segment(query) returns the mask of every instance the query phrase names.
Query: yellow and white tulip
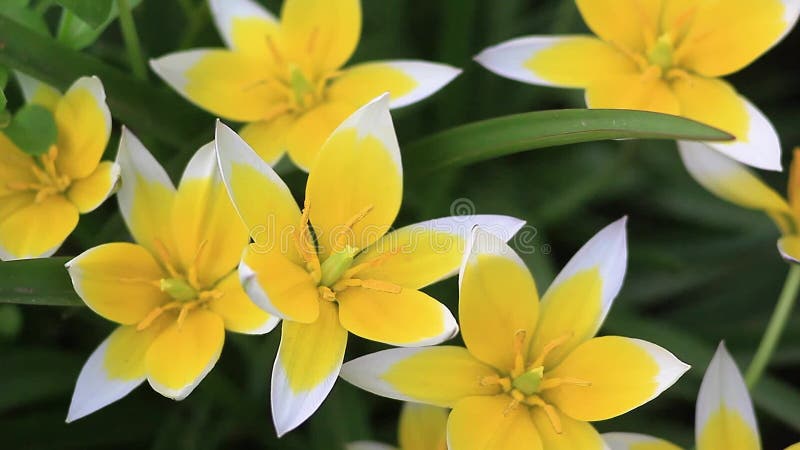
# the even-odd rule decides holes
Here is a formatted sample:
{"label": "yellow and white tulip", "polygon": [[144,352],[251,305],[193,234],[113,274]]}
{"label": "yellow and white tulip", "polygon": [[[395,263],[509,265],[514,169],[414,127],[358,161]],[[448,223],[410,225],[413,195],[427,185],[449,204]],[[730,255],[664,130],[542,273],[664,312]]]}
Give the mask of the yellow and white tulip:
{"label": "yellow and white tulip", "polygon": [[515,39],[484,50],[475,59],[488,69],[502,76],[527,83],[548,86],[584,89],[587,105],[592,108],[604,108],[645,110],[683,116],[711,125],[731,133],[737,140],[729,143],[706,143],[713,149],[753,167],[771,170],[781,170],[781,150],[777,134],[770,122],[758,109],[721,78],[745,68],[776,44],[792,29],[800,13],[800,0],[575,0],[583,19],[595,35],[533,36]]}
{"label": "yellow and white tulip", "polygon": [[89,308],[119,326],[92,354],[80,372],[67,417],[68,422],[81,418],[125,396],[145,380],[160,394],[178,401],[188,396],[215,365],[223,348],[225,330],[249,334],[263,334],[273,329],[279,321],[253,304],[241,287],[237,270],[241,254],[249,240],[248,232],[237,216],[220,177],[213,143],[198,150],[189,163],[176,190],[166,172],[133,134],[123,128],[117,160],[124,180],[117,197],[123,217],[136,243],[110,243],[91,248],[66,264],[74,288]]}
{"label": "yellow and white tulip", "polygon": [[281,344],[272,374],[272,415],[279,436],[302,424],[328,395],[340,371],[349,332],[371,340],[398,346],[414,347],[439,343],[456,335],[457,323],[446,307],[419,289],[456,273],[471,228],[476,225],[490,227],[509,239],[524,223],[506,216],[472,216],[443,218],[412,225],[388,232],[398,212],[402,197],[402,168],[399,148],[389,112],[389,95],[384,95],[356,111],[338,127],[323,146],[309,174],[302,211],[280,177],[232,130],[219,122],[216,139],[222,175],[231,198],[254,241],[243,256],[240,272],[245,290],[260,307],[283,319]]}
{"label": "yellow and white tulip", "polygon": [[199,49],[173,53],[152,61],[151,66],[167,83],[193,103],[223,118],[248,123],[241,131],[242,138],[266,161],[274,165],[286,151],[292,161],[303,170],[308,171],[324,141],[340,123],[362,105],[385,92],[391,92],[391,108],[412,104],[436,92],[459,74],[460,70],[446,65],[412,60],[395,60],[362,63],[346,68],[342,67],[350,58],[360,40],[362,18],[360,0],[285,0],[279,20],[253,0],[208,0],[214,20],[227,49]]}
{"label": "yellow and white tulip", "polygon": [[595,337],[621,287],[627,264],[625,219],[621,219],[602,230],[575,255],[557,277],[540,302],[534,279],[518,255],[500,239],[476,226],[460,270],[460,293],[459,316],[466,347],[444,346],[410,349],[391,349],[358,358],[345,364],[341,376],[356,386],[386,397],[452,408],[448,421],[447,438],[449,450],[505,450],[604,449],[604,443],[590,422],[616,417],[653,399],[675,382],[689,368],[666,350],[646,341],[616,336]]}

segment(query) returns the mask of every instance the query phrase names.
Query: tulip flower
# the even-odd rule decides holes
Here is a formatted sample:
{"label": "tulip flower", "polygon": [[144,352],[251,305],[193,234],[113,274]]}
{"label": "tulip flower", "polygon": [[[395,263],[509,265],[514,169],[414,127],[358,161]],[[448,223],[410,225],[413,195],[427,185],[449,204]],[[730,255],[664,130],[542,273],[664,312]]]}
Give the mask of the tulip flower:
{"label": "tulip flower", "polygon": [[44,257],[54,254],[78,224],[80,214],[87,213],[98,207],[116,188],[120,170],[116,163],[100,160],[110,137],[111,119],[102,83],[97,77],[81,77],[63,94],[51,87],[22,74],[17,74],[27,103],[45,108],[45,114],[50,114],[57,128],[57,136],[54,143],[42,154],[32,155],[23,151],[4,133],[0,131],[0,259],[5,260]]}
{"label": "tulip flower", "polygon": [[400,153],[389,112],[389,98],[386,94],[356,111],[336,129],[320,151],[307,180],[304,205],[301,211],[284,182],[239,136],[222,123],[217,126],[217,149],[223,178],[236,208],[254,240],[243,257],[239,273],[246,291],[261,308],[283,319],[281,344],[273,367],[271,391],[272,415],[279,436],[303,423],[327,396],[339,374],[349,333],[382,343],[409,347],[436,344],[454,336],[458,327],[449,309],[418,289],[456,273],[472,225],[488,226],[509,239],[522,225],[521,221],[505,216],[463,216],[438,219],[404,227],[386,234],[398,212],[402,197],[402,169]]}
{"label": "tulip flower", "polygon": [[[720,344],[707,370],[699,391],[696,408],[695,427],[697,450],[761,450],[760,436],[753,407],[747,388],[735,362],[723,344]],[[642,434],[628,433],[605,433],[603,437],[612,450],[681,450],[681,447],[664,440]],[[785,450],[797,450],[799,443]]]}
{"label": "tulip flower", "polygon": [[117,197],[122,215],[136,243],[108,243],[88,250],[66,264],[75,289],[89,308],[118,326],[90,357],[81,370],[68,413],[68,422],[81,418],[125,396],[145,380],[160,394],[176,400],[185,399],[214,366],[222,350],[226,330],[248,334],[263,334],[274,328],[279,321],[251,302],[239,283],[237,268],[241,254],[249,240],[248,233],[235,212],[220,177],[213,144],[204,145],[190,161],[176,190],[165,171],[132,133],[123,129],[117,160],[125,180]]}
{"label": "tulip flower", "polygon": [[362,63],[349,67],[343,67],[357,47],[361,32],[361,0],[285,0],[279,20],[253,0],[208,0],[214,21],[227,48],[198,49],[173,53],[152,61],[152,68],[172,87],[193,103],[219,117],[248,124],[241,131],[241,136],[266,161],[274,165],[286,151],[296,166],[308,171],[324,141],[341,122],[358,108],[384,92],[391,92],[391,108],[406,106],[427,97],[440,89],[460,73],[458,69],[445,65],[413,60],[392,60]]}
{"label": "tulip flower", "polygon": [[377,442],[367,441],[358,441],[347,444],[346,450],[447,450],[446,441],[446,425],[448,413],[447,409],[413,403],[405,403],[401,411],[398,434],[399,448]]}
{"label": "tulip flower", "polygon": [[595,35],[537,36],[518,38],[484,50],[475,58],[479,63],[501,76],[532,84],[583,89],[589,108],[603,108],[645,110],[683,116],[717,127],[735,136],[735,142],[706,143],[709,147],[751,166],[771,170],[781,170],[780,145],[776,131],[766,117],[722,78],[746,67],[780,41],[794,26],[800,12],[800,3],[796,0],[732,0],[699,2],[691,0],[575,0],[583,19]]}
{"label": "tulip flower", "polygon": [[465,347],[441,346],[418,349],[391,349],[360,357],[344,365],[342,377],[356,386],[386,397],[452,408],[447,424],[447,441],[449,450],[503,450],[604,449],[603,441],[590,422],[616,417],[653,399],[670,386],[689,368],[663,348],[642,340],[616,336],[595,337],[622,284],[627,262],[625,219],[621,219],[602,230],[571,259],[539,302],[534,278],[518,255],[500,239],[479,227],[475,229],[459,275],[460,290],[459,315]]}

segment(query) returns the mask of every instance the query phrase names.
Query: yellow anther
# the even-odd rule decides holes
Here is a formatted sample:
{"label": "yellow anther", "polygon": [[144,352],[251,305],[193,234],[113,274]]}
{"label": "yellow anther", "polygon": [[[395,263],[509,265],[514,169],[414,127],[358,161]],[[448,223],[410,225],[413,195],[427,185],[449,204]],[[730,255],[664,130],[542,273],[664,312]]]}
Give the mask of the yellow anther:
{"label": "yellow anther", "polygon": [[318,255],[313,243],[313,239],[310,233],[309,226],[310,202],[307,198],[304,203],[300,226],[292,236],[293,241],[298,252],[306,263],[306,267],[315,282],[319,282],[321,275],[321,266]]}
{"label": "yellow anther", "polygon": [[335,292],[328,287],[326,286],[320,286],[318,287],[319,293],[321,298],[328,301],[335,301],[336,297]]}
{"label": "yellow anther", "polygon": [[513,394],[517,391],[512,391],[512,399],[508,406],[504,409],[503,414],[505,416],[506,416],[515,410],[520,404],[524,400],[524,396],[520,397],[515,397]]}
{"label": "yellow anther", "polygon": [[181,329],[186,318],[188,314],[191,310],[196,308],[201,303],[197,302],[190,302],[185,304],[181,307],[177,322],[178,329]]}
{"label": "yellow anther", "polygon": [[481,386],[490,386],[497,385],[501,386],[504,392],[509,392],[512,388],[510,379],[506,377],[501,377],[497,375],[488,375],[480,378],[479,382]]}
{"label": "yellow anther", "polygon": [[545,360],[550,353],[554,350],[560,346],[566,344],[573,336],[575,332],[568,332],[546,344],[540,353],[537,358],[529,367],[534,368],[544,365]]}
{"label": "yellow anther", "polygon": [[283,57],[280,51],[274,41],[270,35],[265,36],[268,49],[271,54],[276,62],[284,62]]}
{"label": "yellow anther", "polygon": [[309,38],[307,46],[307,53],[311,54],[314,50],[319,36],[320,30],[318,26],[312,30],[312,31]]}
{"label": "yellow anther", "polygon": [[526,403],[532,406],[541,407],[547,416],[550,423],[554,430],[558,434],[562,434],[563,431],[561,421],[558,413],[553,406],[546,402],[537,395],[526,397]]}
{"label": "yellow anther", "polygon": [[356,265],[349,269],[342,275],[342,279],[346,279],[351,278],[356,275],[360,272],[366,269],[371,268],[377,267],[384,263],[388,259],[398,253],[396,249],[385,253],[370,260],[366,262]]}
{"label": "yellow anther", "polygon": [[136,327],[137,331],[141,331],[147,328],[159,317],[166,311],[180,307],[184,304],[181,302],[174,301],[161,306],[155,308],[148,313],[147,316],[138,323]]}

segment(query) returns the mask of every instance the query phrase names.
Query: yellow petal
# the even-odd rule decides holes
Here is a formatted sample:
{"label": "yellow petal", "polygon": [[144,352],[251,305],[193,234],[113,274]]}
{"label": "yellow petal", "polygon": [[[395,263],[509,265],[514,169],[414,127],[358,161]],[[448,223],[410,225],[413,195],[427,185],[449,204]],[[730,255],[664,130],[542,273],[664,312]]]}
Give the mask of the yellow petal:
{"label": "yellow petal", "polygon": [[287,320],[305,323],[312,323],[318,319],[320,304],[319,294],[317,284],[304,268],[280,253],[279,248],[263,252],[254,244],[248,248],[243,257],[239,270],[242,284],[249,297],[262,309],[276,316]]}
{"label": "yellow petal", "polygon": [[449,411],[443,408],[413,403],[405,403],[401,411],[399,427],[399,445],[404,450],[447,450],[446,433],[446,427]]}
{"label": "yellow petal", "polygon": [[96,77],[83,77],[75,81],[58,103],[55,112],[55,119],[58,130],[58,156],[55,163],[59,172],[67,175],[74,180],[89,176],[96,168],[109,141],[111,126],[111,115],[105,101],[106,97],[101,81]]}
{"label": "yellow petal", "polygon": [[555,405],[567,415],[577,420],[590,421],[604,420],[623,414],[653,399],[673,384],[689,367],[663,348],[642,340],[612,336],[606,336],[586,341],[569,354],[557,367],[547,373],[547,377],[577,379],[588,382],[589,386],[565,384],[544,392],[545,399]]}
{"label": "yellow petal", "polygon": [[264,161],[271,165],[275,165],[279,161],[286,151],[287,147],[287,137],[295,122],[295,117],[291,115],[286,114],[269,121],[251,123],[240,129],[240,136]]}
{"label": "yellow petal", "polygon": [[796,443],[786,448],[785,450],[800,450],[800,443]]}
{"label": "yellow petal", "polygon": [[741,96],[725,81],[694,76],[688,76],[672,83],[673,89],[680,103],[681,115],[716,127],[733,134],[736,138],[736,142],[726,143],[707,143],[713,148],[748,165],[769,170],[781,170],[781,151],[780,144],[776,131],[767,118],[754,106]]}
{"label": "yellow petal", "polygon": [[165,248],[174,253],[174,238],[171,223],[171,216],[175,193],[175,189],[169,177],[155,158],[129,130],[123,127],[117,159],[121,172],[122,183],[117,197],[122,215],[135,241],[149,250],[153,254],[158,255],[158,248]]}
{"label": "yellow petal", "polygon": [[397,346],[413,346],[434,345],[451,338],[458,332],[458,326],[455,319],[446,307],[433,298],[422,292],[411,289],[403,289],[397,293],[393,293],[357,287],[352,287],[336,294],[339,307],[339,316],[342,326],[352,333],[364,338]]}
{"label": "yellow petal", "polygon": [[241,219],[245,223],[256,246],[264,252],[271,250],[281,252],[292,261],[298,263],[302,261],[294,247],[290,238],[295,229],[300,226],[301,214],[297,204],[287,186],[267,163],[262,160],[233,130],[218,121],[216,131],[216,149],[222,175],[229,195]]}
{"label": "yellow petal", "polygon": [[412,402],[424,403],[444,407],[451,407],[465,397],[480,395],[493,395],[502,392],[498,385],[485,385],[480,382],[482,378],[498,375],[493,369],[474,358],[465,348],[453,346],[437,346],[424,348],[403,348],[386,350],[364,356],[347,362],[342,369],[341,378],[358,387],[381,396]]}
{"label": "yellow petal", "polygon": [[592,425],[586,422],[573,419],[562,413],[557,411],[561,428],[561,433],[556,433],[548,417],[542,408],[532,408],[531,415],[533,421],[538,431],[544,448],[548,450],[606,450],[606,447],[601,437]]}
{"label": "yellow petal", "polygon": [[36,194],[33,192],[18,192],[14,193],[10,193],[6,195],[0,196],[0,223],[1,223],[18,211],[34,203]]}
{"label": "yellow petal", "polygon": [[113,191],[116,187],[119,180],[120,168],[118,164],[108,161],[103,161],[97,167],[94,172],[87,177],[73,182],[66,194],[68,199],[77,207],[80,213],[87,213],[92,211],[98,207]]}
{"label": "yellow petal", "polygon": [[87,305],[98,314],[110,320],[124,324],[135,324],[142,320],[151,310],[171,299],[158,288],[158,281],[164,276],[162,270],[153,256],[143,246],[127,243],[111,243],[98,246],[88,250],[70,261],[66,265],[76,291]]}
{"label": "yellow petal", "polygon": [[38,182],[32,169],[36,164],[32,158],[20,150],[4,133],[0,132],[0,178],[5,182],[0,184],[0,198],[9,194],[15,194],[19,191],[12,191],[7,186],[9,182],[29,183]]}
{"label": "yellow petal", "polygon": [[6,260],[52,256],[78,224],[78,209],[61,195],[52,195],[40,202],[31,202],[25,206],[21,206],[25,197],[18,197],[14,205],[17,209],[0,223],[0,258]]}
{"label": "yellow petal", "polygon": [[680,115],[681,109],[677,98],[667,83],[660,78],[650,77],[644,74],[632,74],[604,77],[595,81],[588,86],[586,93],[587,104],[591,108],[626,109],[650,111],[676,115]]}
{"label": "yellow petal", "polygon": [[316,73],[320,74],[339,68],[348,60],[354,51],[360,38],[362,17],[360,0],[286,0],[281,11],[281,30],[292,60],[296,60]]}
{"label": "yellow petal", "polygon": [[692,24],[683,44],[685,48],[681,53],[680,64],[706,76],[723,76],[737,71],[747,66],[768,50],[787,34],[796,22],[800,7],[797,3],[780,0],[766,0],[758,2],[758,7],[754,8],[752,0],[725,0],[727,1],[705,2],[698,6],[692,17]]}
{"label": "yellow petal", "polygon": [[659,19],[661,14],[662,0],[576,0],[577,5],[584,20],[591,30],[606,42],[625,48],[630,51],[642,52],[646,49],[647,38],[654,39],[660,28]]}
{"label": "yellow petal", "polygon": [[182,323],[174,322],[159,335],[147,351],[145,360],[148,380],[153,389],[165,396],[177,400],[183,400],[210,371],[216,363],[222,350],[225,335],[223,321],[218,315],[203,309],[195,309],[188,314]]}
{"label": "yellow petal", "polygon": [[542,450],[550,447],[544,447],[539,435],[528,412],[528,408],[523,406],[509,409],[511,398],[506,394],[494,396],[479,396],[465,398],[456,404],[449,417],[447,431],[449,448],[453,450],[516,450],[520,449],[533,450]]}
{"label": "yellow petal", "polygon": [[760,450],[761,446],[758,428],[752,403],[748,390],[735,362],[721,342],[704,376],[698,396],[695,418],[697,450]]}
{"label": "yellow petal", "polygon": [[51,86],[16,70],[14,73],[21,88],[26,103],[33,104],[37,104],[43,106],[52,112],[54,112],[58,103],[61,99],[62,95],[58,90]]}
{"label": "yellow petal", "polygon": [[468,349],[476,358],[505,372],[511,371],[515,365],[515,356],[527,349],[533,337],[539,314],[539,300],[535,281],[524,263],[503,240],[479,228],[475,228],[460,273],[459,317],[462,327],[462,335]]}
{"label": "yellow petal", "polygon": [[433,94],[454,79],[462,71],[450,66],[422,61],[401,60],[364,63],[345,69],[342,74],[332,83],[327,92],[331,99],[357,105],[364,104],[384,93],[389,91],[391,97],[390,108],[399,108],[419,101]]}
{"label": "yellow petal", "polygon": [[788,217],[792,217],[793,213],[786,200],[762,180],[746,166],[722,154],[702,143],[680,142],[679,146],[680,154],[685,166],[692,177],[700,184],[708,190],[721,198],[746,208],[763,210],[773,218],[784,233],[789,232],[793,226]]}
{"label": "yellow petal", "polygon": [[573,349],[596,334],[622,285],[627,265],[627,249],[626,218],[622,218],[601,230],[578,251],[562,270],[550,286],[542,299],[541,308],[541,315],[535,337],[530,348],[530,359],[537,359],[549,344],[559,341],[563,341],[560,345],[550,351],[544,362],[547,368],[553,367]]}
{"label": "yellow petal", "polygon": [[326,141],[334,131],[356,108],[347,103],[339,102],[325,102],[295,118],[286,136],[286,145],[289,156],[294,163],[301,169],[308,172],[313,165],[318,155]]}
{"label": "yellow petal", "polygon": [[226,190],[220,174],[213,143],[209,143],[198,150],[188,164],[184,172],[175,197],[171,218],[176,247],[181,265],[185,268],[194,267],[199,281],[204,286],[211,286],[222,278],[235,270],[249,241],[248,231],[236,212]]}
{"label": "yellow petal", "polygon": [[151,67],[163,80],[187,99],[207,111],[231,120],[247,122],[263,120],[273,114],[279,103],[285,99],[285,94],[275,85],[278,83],[268,71],[263,58],[258,58],[242,53],[223,50],[191,50],[169,54],[151,61]]}
{"label": "yellow petal", "polygon": [[242,287],[237,273],[233,272],[222,280],[214,288],[224,294],[219,298],[211,300],[208,304],[209,309],[221,317],[227,330],[247,334],[263,334],[269,332],[277,326],[279,319],[257,307],[247,295]]}
{"label": "yellow petal", "polygon": [[267,39],[276,39],[279,31],[279,25],[275,17],[255,0],[210,0],[209,4],[214,22],[225,44],[229,48],[256,58],[269,58],[272,54]]}
{"label": "yellow petal", "polygon": [[273,419],[278,435],[282,435],[303,423],[322,403],[332,388],[341,368],[347,340],[347,332],[339,323],[335,305],[330,302],[321,302],[318,321],[310,324],[303,324],[287,321],[283,321],[281,343],[273,369],[271,392],[271,403]]}
{"label": "yellow petal", "polygon": [[796,263],[800,263],[800,236],[789,236],[781,238],[778,242],[778,249],[784,259],[790,262]]}
{"label": "yellow petal", "polygon": [[586,87],[599,79],[616,75],[631,74],[637,70],[636,64],[621,52],[609,44],[593,37],[576,35],[561,37],[536,36],[514,39],[484,50],[474,59],[491,71],[505,77],[532,84],[567,87]]}
{"label": "yellow petal", "polygon": [[346,245],[361,249],[367,247],[386,233],[397,215],[402,197],[402,170],[399,147],[388,109],[388,97],[384,96],[362,107],[341,124],[323,147],[309,176],[305,197],[310,203],[310,219],[317,234],[320,255],[327,256],[331,251],[340,250]]}
{"label": "yellow petal", "polygon": [[145,330],[137,331],[135,326],[120,326],[95,350],[81,369],[71,401],[66,423],[79,419],[124,397],[144,381],[146,376],[145,355],[151,344],[161,331],[166,321],[158,320]]}
{"label": "yellow petal", "polygon": [[353,266],[365,264],[365,268],[357,274],[360,278],[384,280],[411,289],[420,289],[455,274],[463,258],[463,254],[474,226],[480,226],[507,241],[524,225],[524,221],[506,216],[484,215],[444,217],[403,227],[386,234],[358,255],[354,261]]}
{"label": "yellow petal", "polygon": [[681,448],[667,441],[643,434],[614,432],[612,433],[604,433],[602,437],[609,447],[609,450],[682,450]]}

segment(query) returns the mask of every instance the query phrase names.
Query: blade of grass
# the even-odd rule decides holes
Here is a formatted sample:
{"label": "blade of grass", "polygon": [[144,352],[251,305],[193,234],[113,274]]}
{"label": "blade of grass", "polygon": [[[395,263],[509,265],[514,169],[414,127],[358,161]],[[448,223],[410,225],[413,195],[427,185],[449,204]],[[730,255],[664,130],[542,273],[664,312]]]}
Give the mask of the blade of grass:
{"label": "blade of grass", "polygon": [[409,172],[419,175],[432,173],[443,169],[458,167],[485,160],[534,149],[585,142],[614,139],[655,139],[711,141],[716,140],[731,140],[732,136],[720,130],[684,118],[657,113],[640,111],[575,109],[569,110],[540,111],[501,117],[455,127],[424,138],[404,147],[404,163]]}
{"label": "blade of grass", "polygon": [[0,303],[12,303],[30,305],[63,306],[83,306],[84,304],[75,292],[70,279],[64,265],[70,258],[58,257],[56,258],[45,258],[0,262]]}

